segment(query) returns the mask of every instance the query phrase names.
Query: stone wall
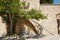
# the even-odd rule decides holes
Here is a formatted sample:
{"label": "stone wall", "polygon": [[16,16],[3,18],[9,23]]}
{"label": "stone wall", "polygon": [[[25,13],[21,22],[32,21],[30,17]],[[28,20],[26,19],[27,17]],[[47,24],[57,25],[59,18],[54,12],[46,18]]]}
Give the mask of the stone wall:
{"label": "stone wall", "polygon": [[[29,3],[30,3],[30,8],[28,9],[34,8],[40,10],[44,15],[47,15],[47,19],[43,19],[43,20],[40,19],[39,23],[40,21],[40,23],[45,29],[54,34],[58,34],[57,25],[57,21],[56,14],[60,13],[60,8],[59,10],[60,6],[60,5],[56,5],[50,4],[51,5],[46,4],[48,5],[43,4],[43,5],[39,3],[39,0],[23,0],[25,1]],[[48,35],[50,35],[47,31],[43,30],[43,34]],[[36,7],[37,7],[38,8],[36,8]]]}
{"label": "stone wall", "polygon": [[[43,19],[43,20],[40,19],[39,23],[40,21],[40,23],[45,29],[54,34],[58,34],[57,25],[57,21],[56,14],[60,13],[60,5],[56,5],[50,4],[44,5],[46,4],[43,5],[39,3],[39,0],[24,0],[29,3],[30,3],[30,10],[32,8],[36,8],[37,6],[37,9],[41,11],[44,15],[47,15],[47,19]],[[48,35],[50,35],[47,31],[43,30],[43,34]]]}
{"label": "stone wall", "polygon": [[25,1],[30,4],[29,7],[29,9],[34,8],[38,9],[38,8],[40,4],[39,5],[39,0],[22,0],[20,1]]}
{"label": "stone wall", "polygon": [[6,28],[6,24],[2,22],[2,17],[0,17],[0,36],[5,35],[7,32]]}
{"label": "stone wall", "polygon": [[47,19],[46,19],[41,20],[40,18],[40,22],[42,26],[46,29],[46,30],[44,30],[43,29],[43,34],[47,35],[51,35],[46,31],[47,30],[49,31],[49,32],[54,34],[58,34],[57,25],[57,21],[56,14],[60,13],[60,5],[41,5],[39,8],[39,9],[43,14],[47,15]]}

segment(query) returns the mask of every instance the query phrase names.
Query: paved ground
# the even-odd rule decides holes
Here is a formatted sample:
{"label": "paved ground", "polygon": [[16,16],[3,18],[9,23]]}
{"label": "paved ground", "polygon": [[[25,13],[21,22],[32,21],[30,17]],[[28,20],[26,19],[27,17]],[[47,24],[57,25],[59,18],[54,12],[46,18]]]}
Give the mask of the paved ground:
{"label": "paved ground", "polygon": [[[26,39],[26,40],[56,40],[60,40],[60,36],[58,35],[49,35],[47,36],[42,37],[38,36],[35,36],[27,38]],[[17,37],[18,38],[12,37],[7,37],[1,38],[0,36],[0,40],[25,40],[25,39],[26,38],[24,38],[19,37],[21,38]]]}
{"label": "paved ground", "polygon": [[27,40],[60,40],[60,36],[58,35],[51,35],[41,38],[35,39],[37,38],[32,39],[34,38],[26,39]]}

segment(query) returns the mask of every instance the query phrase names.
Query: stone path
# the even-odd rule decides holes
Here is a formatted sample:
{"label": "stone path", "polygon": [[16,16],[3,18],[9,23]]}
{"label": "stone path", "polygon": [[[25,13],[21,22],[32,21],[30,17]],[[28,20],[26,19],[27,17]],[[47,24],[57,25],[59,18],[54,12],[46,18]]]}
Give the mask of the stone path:
{"label": "stone path", "polygon": [[25,38],[20,38],[22,39],[18,38],[13,38],[11,37],[9,38],[10,37],[6,38],[1,39],[1,36],[0,39],[1,40],[60,40],[60,36],[58,35],[49,35],[47,36],[41,37],[37,36]]}
{"label": "stone path", "polygon": [[25,39],[28,40],[60,40],[60,36],[58,35],[50,35],[43,38],[35,39],[31,38],[33,39]]}

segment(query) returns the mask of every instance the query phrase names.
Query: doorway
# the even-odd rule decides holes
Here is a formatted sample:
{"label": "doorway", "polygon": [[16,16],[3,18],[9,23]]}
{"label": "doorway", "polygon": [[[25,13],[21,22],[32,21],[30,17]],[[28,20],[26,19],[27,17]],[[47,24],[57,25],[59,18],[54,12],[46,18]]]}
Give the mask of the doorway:
{"label": "doorway", "polygon": [[60,34],[60,19],[57,19],[57,22],[58,34]]}
{"label": "doorway", "polygon": [[60,34],[60,13],[56,15],[57,19],[57,24],[58,34]]}

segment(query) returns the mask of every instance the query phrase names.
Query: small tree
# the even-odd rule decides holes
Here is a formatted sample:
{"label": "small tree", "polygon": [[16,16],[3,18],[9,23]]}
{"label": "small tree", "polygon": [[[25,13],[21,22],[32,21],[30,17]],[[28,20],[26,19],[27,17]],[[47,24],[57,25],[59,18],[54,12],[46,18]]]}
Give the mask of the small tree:
{"label": "small tree", "polygon": [[10,28],[10,30],[8,30],[8,33],[12,34],[12,32],[13,34],[12,29],[14,25],[12,24],[15,24],[17,20],[15,19],[18,19],[20,7],[19,8],[20,4],[19,5],[20,1],[18,0],[0,0],[0,16],[2,16],[4,21],[4,23],[5,21],[8,26],[9,26],[8,29]]}
{"label": "small tree", "polygon": [[4,23],[5,21],[8,26],[8,28],[6,29],[8,29],[7,33],[10,34],[14,33],[13,32],[13,30],[12,32],[13,28],[16,24],[19,18],[19,17],[23,17],[27,19],[32,18],[37,19],[41,18],[45,18],[45,16],[41,14],[42,13],[34,9],[32,9],[28,11],[25,10],[29,8],[29,2],[26,6],[26,2],[20,2],[20,0],[0,0],[0,17],[1,15],[4,21]]}

